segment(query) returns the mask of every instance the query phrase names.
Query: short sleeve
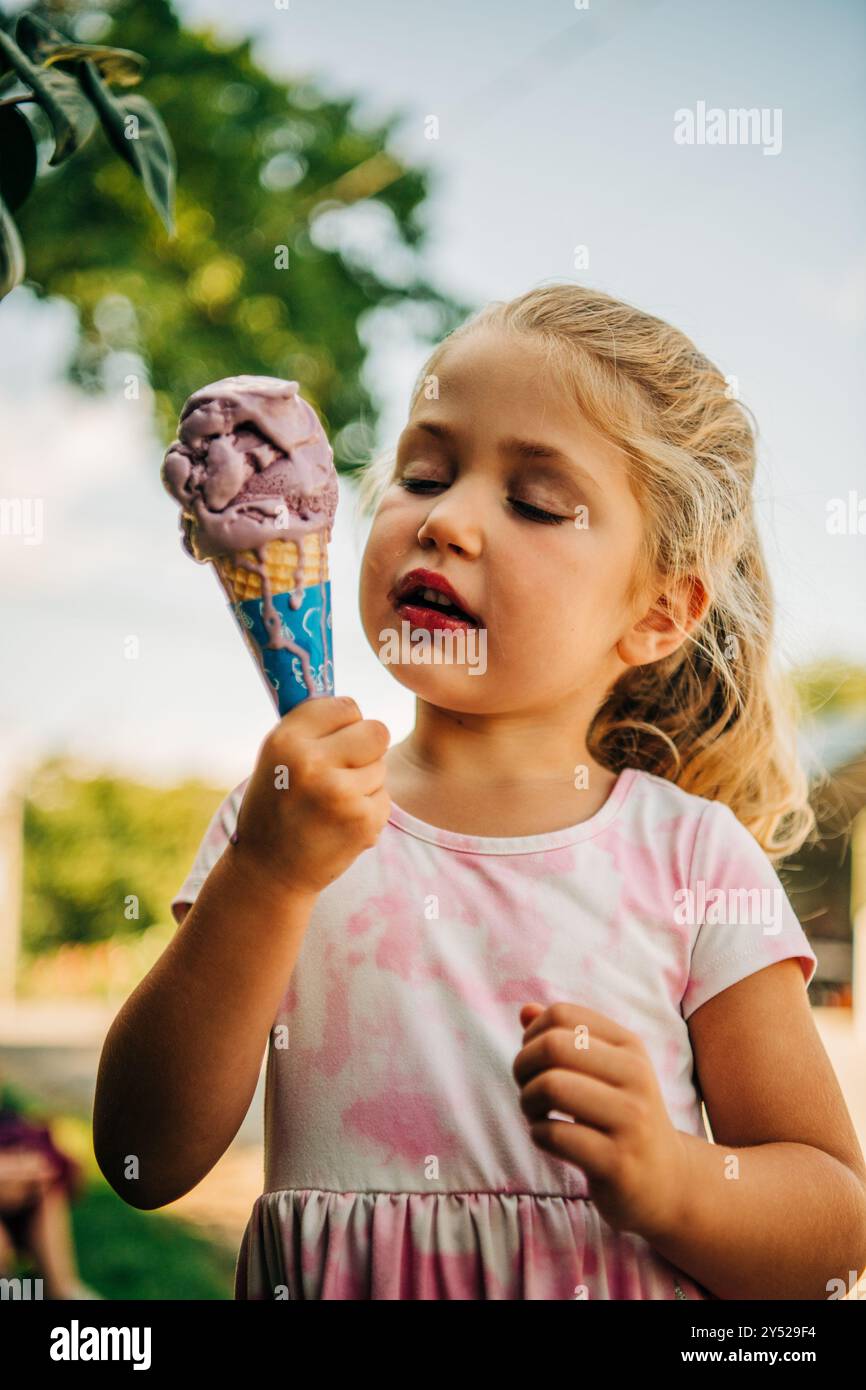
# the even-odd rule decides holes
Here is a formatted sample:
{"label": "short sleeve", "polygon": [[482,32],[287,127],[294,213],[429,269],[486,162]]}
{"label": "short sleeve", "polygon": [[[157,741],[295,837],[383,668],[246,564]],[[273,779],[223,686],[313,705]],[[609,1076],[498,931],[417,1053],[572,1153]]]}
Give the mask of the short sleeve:
{"label": "short sleeve", "polygon": [[784,959],[798,958],[807,988],[815,973],[818,962],[774,867],[759,843],[725,803],[711,801],[703,812],[695,837],[687,893],[678,906],[678,921],[689,924],[693,936],[689,977],[681,1004],[684,1020],[712,997],[751,974]]}
{"label": "short sleeve", "polygon": [[247,778],[230,792],[218,806],[205,832],[186,878],[171,901],[171,911],[176,923],[180,923],[183,914],[178,910],[184,905],[191,905],[214,865],[218,861],[236,828],[239,810],[249,778]]}

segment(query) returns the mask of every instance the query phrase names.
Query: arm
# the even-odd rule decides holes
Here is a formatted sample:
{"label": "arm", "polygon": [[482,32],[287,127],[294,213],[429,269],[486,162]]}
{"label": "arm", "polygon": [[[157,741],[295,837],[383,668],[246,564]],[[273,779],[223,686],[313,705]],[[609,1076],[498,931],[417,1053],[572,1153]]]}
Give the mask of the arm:
{"label": "arm", "polygon": [[754,973],[708,1000],[689,1017],[689,1026],[699,1080],[715,1143],[682,1133],[685,1178],[680,1213],[663,1231],[642,1232],[659,1253],[722,1299],[827,1299],[829,1281],[840,1279],[848,1291],[852,1270],[857,1278],[866,1265],[866,1166],[834,1072],[812,1018],[799,963],[789,958]]}
{"label": "arm", "polygon": [[[265,737],[238,816],[239,844],[225,846],[173,940],[112,1023],[100,1060],[94,1111],[94,1146],[99,1167],[116,1191],[130,1204],[147,1209],[164,1205],[189,1191],[212,1167],[238,1131],[254,1092],[269,1031],[295,965],[317,896],[366,849],[373,846],[390,813],[383,756],[390,736],[382,721],[366,720],[350,696],[302,700]],[[138,1173],[125,1172],[130,1159],[137,1159]]]}
{"label": "arm", "polygon": [[[122,1008],[105,1039],[97,1077],[93,1127],[95,1153],[102,1172],[116,1192],[132,1205],[149,1210],[175,1200],[196,1185],[225,1151],[239,1129],[254,1093],[269,1032],[299,953],[316,894],[289,894],[277,888],[233,846],[217,861],[170,944]],[[139,1178],[124,1176],[129,1155],[139,1158]]]}

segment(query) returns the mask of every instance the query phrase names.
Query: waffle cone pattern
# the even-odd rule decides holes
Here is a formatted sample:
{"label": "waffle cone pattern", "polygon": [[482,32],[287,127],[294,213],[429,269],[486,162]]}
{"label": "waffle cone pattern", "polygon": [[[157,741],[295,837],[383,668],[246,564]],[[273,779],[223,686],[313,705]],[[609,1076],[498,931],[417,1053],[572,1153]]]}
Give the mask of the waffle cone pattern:
{"label": "waffle cone pattern", "polygon": [[[305,589],[328,580],[328,565],[327,544],[318,532],[308,532],[301,538],[303,572],[298,576],[299,556],[298,544],[293,540],[279,539],[268,542],[264,548],[265,570],[272,595],[294,591],[299,582]],[[233,603],[262,597],[262,587],[260,575],[256,570],[243,567],[240,561],[258,567],[259,560],[255,551],[247,550],[236,554],[216,557],[212,560],[224,588]]]}

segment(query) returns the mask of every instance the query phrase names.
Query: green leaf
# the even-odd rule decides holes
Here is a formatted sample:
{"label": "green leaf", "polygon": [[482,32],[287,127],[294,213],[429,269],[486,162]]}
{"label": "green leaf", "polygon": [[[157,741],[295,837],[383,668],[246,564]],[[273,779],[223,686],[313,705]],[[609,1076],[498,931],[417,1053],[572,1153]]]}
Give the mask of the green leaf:
{"label": "green leaf", "polygon": [[17,228],[1,197],[0,200],[0,300],[24,280],[25,264],[23,249]]}
{"label": "green leaf", "polygon": [[98,45],[78,44],[33,14],[27,12],[18,19],[15,35],[18,45],[33,62],[48,65],[56,63],[69,63],[73,65],[82,60],[91,60],[106,80],[124,87],[137,85],[147,64],[147,60],[139,54],[129,50]]}
{"label": "green leaf", "polygon": [[0,106],[0,196],[10,212],[14,212],[26,198],[34,183],[37,166],[37,149],[33,127],[16,106]]}
{"label": "green leaf", "polygon": [[147,100],[137,95],[121,98],[116,97],[101,79],[95,66],[88,61],[81,64],[81,83],[97,111],[108,139],[115,150],[130,166],[142,182],[149,199],[159,214],[170,235],[174,234],[173,212],[175,177],[175,155],[169,134],[159,114]]}
{"label": "green leaf", "polygon": [[55,138],[55,148],[49,161],[52,166],[58,165],[86,143],[95,126],[92,111],[76,79],[60,70],[34,66],[11,38],[0,29],[0,54],[4,55],[21,80],[29,87],[49,118]]}

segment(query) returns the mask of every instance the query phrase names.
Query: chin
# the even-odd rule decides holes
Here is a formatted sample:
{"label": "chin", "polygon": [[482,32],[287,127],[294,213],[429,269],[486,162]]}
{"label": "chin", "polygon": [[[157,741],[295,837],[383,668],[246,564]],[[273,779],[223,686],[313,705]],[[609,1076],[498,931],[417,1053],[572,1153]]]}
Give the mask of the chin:
{"label": "chin", "polygon": [[[463,638],[467,645],[461,646],[459,638],[450,638],[456,645],[450,646],[448,639],[439,638],[438,654],[434,634],[406,623],[389,605],[384,612],[371,615],[361,612],[361,625],[368,643],[379,663],[401,685],[432,705],[441,705],[445,708],[478,713],[496,685],[487,661],[487,641],[482,647],[476,638]],[[410,660],[426,646],[430,661]],[[463,662],[453,662],[447,658],[453,652],[467,657]],[[389,635],[385,638],[378,638],[382,631]]]}
{"label": "chin", "polygon": [[479,712],[481,689],[473,700],[474,691],[470,687],[483,685],[481,677],[469,677],[466,669],[450,667],[381,663],[398,683],[429,703],[453,709]]}

